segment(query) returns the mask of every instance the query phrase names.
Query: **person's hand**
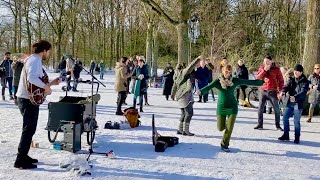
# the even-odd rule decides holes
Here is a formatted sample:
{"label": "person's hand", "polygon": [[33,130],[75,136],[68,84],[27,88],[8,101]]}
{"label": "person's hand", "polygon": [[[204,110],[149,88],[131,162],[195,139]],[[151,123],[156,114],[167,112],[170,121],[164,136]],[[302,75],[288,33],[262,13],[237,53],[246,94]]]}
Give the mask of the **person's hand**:
{"label": "person's hand", "polygon": [[49,84],[54,85],[59,85],[61,82],[60,78],[57,78],[55,79]]}
{"label": "person's hand", "polygon": [[316,85],[312,86],[313,91],[314,90],[317,90],[318,86],[319,85]]}
{"label": "person's hand", "polygon": [[44,91],[45,95],[50,95],[52,92],[51,88],[49,87],[51,86],[45,85],[44,90],[45,88],[45,93]]}
{"label": "person's hand", "polygon": [[282,99],[282,98],[284,95],[283,91],[282,93],[281,91],[278,95],[278,98],[279,100]]}
{"label": "person's hand", "polygon": [[264,78],[264,82],[266,83],[270,80],[268,78]]}
{"label": "person's hand", "polygon": [[296,100],[294,96],[290,96],[290,102],[295,102]]}
{"label": "person's hand", "polygon": [[142,80],[144,77],[143,73],[142,75],[141,73],[138,77],[138,79]]}

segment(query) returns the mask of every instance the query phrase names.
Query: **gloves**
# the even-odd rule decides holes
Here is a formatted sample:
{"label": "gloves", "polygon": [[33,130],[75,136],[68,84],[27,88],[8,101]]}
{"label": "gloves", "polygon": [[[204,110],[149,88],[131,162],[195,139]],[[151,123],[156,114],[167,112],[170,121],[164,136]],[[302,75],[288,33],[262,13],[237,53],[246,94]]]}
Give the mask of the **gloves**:
{"label": "gloves", "polygon": [[141,73],[138,77],[138,79],[142,80],[144,77],[143,73],[142,75]]}

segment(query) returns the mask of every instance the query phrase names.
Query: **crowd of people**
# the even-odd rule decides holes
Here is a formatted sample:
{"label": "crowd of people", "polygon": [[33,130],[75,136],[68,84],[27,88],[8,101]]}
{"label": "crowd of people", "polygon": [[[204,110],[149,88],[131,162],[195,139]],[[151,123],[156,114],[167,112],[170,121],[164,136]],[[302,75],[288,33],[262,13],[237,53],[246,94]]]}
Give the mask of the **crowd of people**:
{"label": "crowd of people", "polygon": [[[253,128],[259,130],[263,129],[263,114],[269,101],[275,115],[275,130],[283,131],[283,135],[277,139],[284,141],[290,140],[289,133],[290,129],[289,118],[293,116],[294,122],[294,143],[299,144],[301,133],[300,121],[305,100],[310,103],[309,114],[307,122],[311,122],[316,107],[320,101],[320,64],[314,65],[314,71],[307,79],[302,65],[297,64],[292,68],[278,67],[271,56],[266,56],[263,61],[263,65],[259,68],[255,80],[249,80],[249,73],[244,61],[240,59],[233,68],[229,63],[227,58],[223,58],[220,64],[217,78],[214,73],[215,68],[213,60],[200,56],[189,64],[179,63],[174,69],[169,62],[163,72],[164,83],[163,94],[166,100],[175,100],[181,112],[177,131],[178,135],[194,136],[194,133],[190,132],[190,125],[194,112],[194,93],[199,96],[199,103],[207,103],[210,91],[214,100],[213,87],[217,90],[218,99],[216,112],[217,116],[217,127],[219,131],[225,131],[220,145],[223,151],[229,152],[229,146],[232,133],[238,112],[239,98],[242,92],[242,102],[247,100],[246,89],[250,86],[260,86],[257,126]],[[39,161],[28,156],[31,141],[36,129],[39,111],[39,104],[35,104],[27,87],[29,83],[43,89],[46,95],[50,95],[52,91],[50,85],[58,85],[61,81],[61,76],[48,83],[42,82],[43,78],[48,78],[42,66],[42,61],[48,59],[51,48],[50,42],[41,40],[33,45],[33,53],[27,58],[16,56],[11,59],[10,51],[4,54],[4,59],[0,64],[0,71],[2,90],[2,100],[5,100],[5,89],[8,88],[10,100],[14,100],[18,106],[23,117],[23,129],[19,146],[15,167],[25,169],[36,168],[35,163]],[[139,106],[139,111],[143,113],[143,106],[148,105],[149,69],[144,57],[138,54],[135,58],[123,57],[116,63],[115,70],[116,79],[114,89],[118,93],[116,115],[123,115],[122,106],[126,101],[128,94],[133,94],[133,107]],[[67,74],[74,80],[73,87],[67,79],[67,90],[77,91],[77,86],[82,68],[82,62],[75,58],[69,57],[60,62],[61,74]],[[99,66],[101,80],[103,78],[105,66],[102,60],[97,66],[94,61],[90,62],[90,74]],[[280,108],[284,109],[283,120],[284,129],[280,125]]]}

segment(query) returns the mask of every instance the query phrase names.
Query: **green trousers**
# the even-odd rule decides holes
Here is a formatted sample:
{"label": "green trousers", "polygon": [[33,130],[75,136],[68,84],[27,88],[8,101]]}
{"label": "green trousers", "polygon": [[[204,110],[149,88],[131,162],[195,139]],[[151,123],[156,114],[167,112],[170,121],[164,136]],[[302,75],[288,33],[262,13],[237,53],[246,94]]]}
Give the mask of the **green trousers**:
{"label": "green trousers", "polygon": [[229,144],[230,140],[234,125],[236,118],[237,115],[236,114],[232,114],[228,116],[224,115],[217,115],[217,127],[219,131],[221,131],[225,130],[223,138],[221,142],[221,145],[225,146],[229,146]]}

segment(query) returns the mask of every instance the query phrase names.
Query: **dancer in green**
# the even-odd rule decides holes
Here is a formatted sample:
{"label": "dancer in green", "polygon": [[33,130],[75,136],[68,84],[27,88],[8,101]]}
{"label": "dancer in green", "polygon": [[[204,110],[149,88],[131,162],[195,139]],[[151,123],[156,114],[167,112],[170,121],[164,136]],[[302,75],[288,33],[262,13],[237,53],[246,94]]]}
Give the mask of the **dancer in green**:
{"label": "dancer in green", "polygon": [[231,74],[232,72],[232,67],[229,65],[222,67],[222,72],[218,79],[214,80],[208,85],[200,90],[199,95],[204,94],[213,88],[217,88],[218,92],[217,119],[217,126],[219,131],[225,130],[222,142],[221,143],[221,149],[226,152],[230,151],[228,147],[234,125],[238,111],[238,103],[236,98],[234,94],[235,89],[241,85],[261,86],[264,82],[261,80],[247,80],[236,78],[232,78]]}

